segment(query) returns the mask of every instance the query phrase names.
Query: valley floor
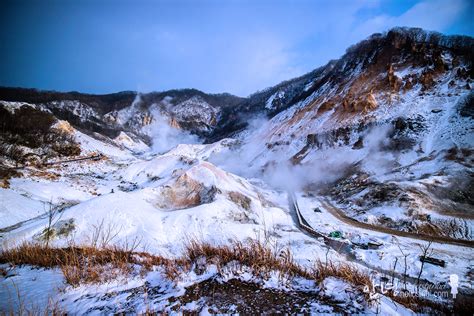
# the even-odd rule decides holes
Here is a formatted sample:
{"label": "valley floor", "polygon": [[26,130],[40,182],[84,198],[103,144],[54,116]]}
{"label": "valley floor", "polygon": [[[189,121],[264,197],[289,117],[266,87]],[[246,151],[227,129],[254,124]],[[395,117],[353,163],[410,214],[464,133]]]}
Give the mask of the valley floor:
{"label": "valley floor", "polygon": [[[457,305],[472,297],[472,241],[434,238],[429,250],[433,256],[445,262],[445,267],[425,263],[421,273],[420,248],[429,244],[426,238],[405,232],[394,234],[392,230],[372,226],[346,217],[327,196],[319,196],[307,191],[296,192],[295,197],[300,215],[316,235],[301,228],[287,191],[273,189],[260,179],[247,179],[225,171],[211,162],[214,156],[223,153],[232,154],[231,139],[208,145],[181,145],[162,155],[143,154],[134,156],[127,151],[96,144],[83,155],[97,158],[53,164],[40,169],[31,166],[18,170],[23,176],[8,179],[8,187],[0,189],[2,204],[0,238],[2,242],[0,308],[2,312],[39,313],[46,310],[71,313],[168,312],[199,311],[203,313],[262,312],[321,313],[378,313],[398,315],[422,311],[431,306],[435,310]],[[100,249],[126,249],[131,256],[159,257],[161,261],[146,264],[144,259],[127,259],[125,272],[110,262],[101,262],[102,272],[113,277],[91,281],[80,278],[73,283],[66,272],[72,266],[60,260],[52,263],[39,263],[29,257],[7,257],[8,251],[26,242],[52,249],[71,249],[89,247]],[[194,241],[217,248],[229,245],[255,245],[248,250],[251,254],[257,244],[265,248],[272,265],[262,270],[255,262],[240,257],[229,260],[220,249],[211,255],[205,252],[189,257],[189,245]],[[449,281],[452,274],[459,276],[457,301],[452,299]],[[376,285],[393,282],[394,290],[386,293]],[[172,278],[164,263],[171,259],[176,270]],[[298,266],[299,272],[293,272],[280,268],[282,263]],[[360,273],[364,282],[353,278]],[[327,265],[335,268],[328,273]]]}

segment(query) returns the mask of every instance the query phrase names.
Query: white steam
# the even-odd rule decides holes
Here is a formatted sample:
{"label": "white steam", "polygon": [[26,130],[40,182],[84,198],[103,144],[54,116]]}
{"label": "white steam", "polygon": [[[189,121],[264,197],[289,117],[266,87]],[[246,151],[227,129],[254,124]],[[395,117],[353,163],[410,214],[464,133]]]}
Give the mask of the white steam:
{"label": "white steam", "polygon": [[268,119],[260,116],[249,120],[247,129],[240,133],[237,137],[237,139],[244,140],[238,149],[220,152],[210,157],[210,162],[231,173],[247,178],[261,177],[261,166],[255,162],[259,156],[269,151],[268,150],[263,142],[264,136],[263,134],[268,126]]}
{"label": "white steam", "polygon": [[161,102],[162,108],[155,104],[150,106],[150,113],[152,117],[151,123],[143,128],[144,132],[152,139],[152,151],[155,153],[163,153],[171,149],[180,144],[192,144],[201,143],[199,137],[172,125],[172,117],[166,113],[170,113],[169,109],[172,105],[169,103],[169,99],[165,98]]}
{"label": "white steam", "polygon": [[230,172],[248,178],[260,178],[276,189],[289,190],[299,190],[309,185],[319,186],[333,182],[359,169],[370,174],[382,174],[388,171],[393,167],[394,161],[393,153],[383,150],[389,140],[388,136],[392,126],[386,125],[374,127],[363,135],[364,148],[360,149],[354,149],[350,146],[344,146],[319,149],[315,148],[311,149],[307,156],[300,164],[294,165],[289,161],[294,152],[289,145],[284,145],[280,148],[268,149],[264,141],[264,134],[267,129],[268,121],[257,119],[252,124],[253,132],[249,130],[243,135],[247,140],[239,150],[222,153],[212,159],[213,163]]}

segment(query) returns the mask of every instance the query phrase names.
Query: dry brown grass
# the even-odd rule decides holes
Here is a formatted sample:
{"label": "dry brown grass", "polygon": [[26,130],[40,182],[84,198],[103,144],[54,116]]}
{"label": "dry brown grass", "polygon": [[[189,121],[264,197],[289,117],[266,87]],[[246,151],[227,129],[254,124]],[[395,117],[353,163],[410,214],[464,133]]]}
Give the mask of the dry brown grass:
{"label": "dry brown grass", "polygon": [[[154,265],[160,265],[171,270],[174,263],[167,259],[145,253],[140,253],[117,247],[112,247],[100,249],[93,247],[80,247],[72,246],[64,248],[53,248],[42,244],[34,243],[24,243],[19,246],[4,250],[0,255],[0,263],[9,263],[15,265],[27,264],[47,268],[59,267],[62,271],[67,282],[72,285],[78,285],[82,283],[99,283],[113,279],[119,276],[126,276],[133,272],[135,265],[139,265],[144,271],[150,268]],[[170,271],[169,276],[175,275]]]}
{"label": "dry brown grass", "polygon": [[[126,276],[132,273],[145,273],[157,266],[164,268],[166,277],[175,281],[181,276],[190,271],[191,267],[196,267],[195,263],[204,259],[205,265],[215,264],[220,271],[229,263],[236,262],[241,266],[250,267],[255,275],[265,276],[272,271],[276,271],[289,278],[294,277],[302,277],[320,283],[329,276],[341,279],[353,285],[363,293],[364,286],[371,284],[371,279],[367,273],[348,263],[323,262],[318,260],[312,268],[306,268],[296,263],[289,249],[273,249],[266,244],[252,239],[248,243],[234,242],[228,245],[216,245],[191,239],[186,245],[184,255],[177,259],[169,259],[143,252],[138,252],[128,248],[113,247],[99,248],[91,246],[83,247],[72,246],[64,248],[52,248],[41,244],[27,243],[0,252],[0,263],[8,263],[14,265],[27,264],[46,268],[59,267],[62,271],[67,282],[74,286],[85,283],[100,283],[121,276]],[[433,302],[414,296],[397,296],[386,293],[389,297],[407,307],[416,311],[424,311],[425,307],[441,311],[445,310]]]}
{"label": "dry brown grass", "polygon": [[31,177],[35,177],[44,179],[52,181],[54,181],[58,180],[61,176],[59,173],[51,172],[52,171],[38,170],[31,170],[29,176]]}
{"label": "dry brown grass", "polygon": [[322,282],[325,278],[330,277],[334,277],[339,278],[345,281],[358,287],[363,287],[371,284],[371,280],[369,275],[365,272],[360,270],[355,266],[347,263],[335,263],[331,261],[325,263],[321,262],[323,261],[317,260],[312,271],[313,273],[313,279],[318,282]]}
{"label": "dry brown grass", "polygon": [[365,272],[360,270],[355,266],[347,263],[336,263],[331,261],[324,263],[318,260],[312,268],[306,268],[296,263],[289,249],[285,248],[279,251],[274,250],[268,246],[256,240],[251,240],[247,243],[235,242],[229,245],[216,246],[211,244],[195,240],[191,240],[186,247],[185,258],[191,262],[195,262],[199,258],[204,257],[207,261],[215,264],[219,267],[223,267],[228,263],[235,261],[244,266],[250,267],[257,274],[264,275],[271,271],[278,271],[288,277],[301,277],[313,280],[319,283],[328,277],[334,277],[339,278],[361,289],[365,286],[371,284],[370,276]]}
{"label": "dry brown grass", "polygon": [[[62,271],[68,283],[72,285],[77,285],[82,282],[87,283],[97,283],[105,280],[117,272],[124,273],[128,273],[131,261],[131,254],[123,251],[99,250],[95,248],[87,247],[80,248],[76,247],[58,248],[52,248],[39,244],[25,243],[15,248],[9,249],[3,252],[0,257],[0,262],[4,263],[19,264],[28,264],[46,268],[59,267]],[[105,273],[107,268],[110,273]]]}
{"label": "dry brown grass", "polygon": [[10,306],[9,310],[0,312],[1,315],[20,316],[55,316],[68,315],[64,310],[60,308],[58,304],[52,301],[49,301],[47,306],[33,305],[29,304],[26,296],[20,295],[22,296],[17,298],[20,300],[15,306]]}
{"label": "dry brown grass", "polygon": [[341,278],[357,286],[363,286],[370,283],[368,275],[347,264],[337,264],[333,263],[323,264],[318,261],[316,265],[310,269],[303,267],[295,262],[291,253],[288,248],[277,251],[258,241],[252,240],[247,243],[234,242],[229,245],[213,245],[209,243],[192,240],[186,245],[184,257],[176,259],[169,259],[143,252],[137,252],[130,249],[115,247],[98,248],[91,246],[71,246],[64,248],[53,248],[39,243],[24,243],[18,246],[4,250],[0,254],[0,263],[9,263],[13,265],[27,264],[45,268],[60,267],[68,283],[72,285],[77,285],[83,283],[99,283],[115,278],[120,275],[125,276],[135,271],[138,266],[142,273],[150,271],[153,266],[160,266],[164,268],[166,276],[171,280],[175,280],[184,272],[188,271],[193,264],[203,257],[207,263],[217,264],[219,270],[231,262],[237,262],[242,266],[250,267],[256,274],[265,275],[272,271],[277,271],[289,277],[303,277],[320,282],[325,278],[331,276]]}
{"label": "dry brown grass", "polygon": [[412,310],[417,313],[430,314],[434,314],[435,311],[440,314],[448,315],[452,312],[450,308],[447,304],[443,304],[432,301],[416,295],[394,295],[390,293],[386,294],[394,301]]}
{"label": "dry brown grass", "polygon": [[0,188],[8,189],[10,187],[10,183],[9,180],[13,177],[19,177],[23,176],[23,174],[15,169],[4,167],[0,164]]}
{"label": "dry brown grass", "polygon": [[273,250],[268,246],[256,240],[251,240],[247,243],[238,242],[234,242],[229,245],[221,245],[217,246],[212,244],[195,240],[191,240],[186,246],[185,251],[185,258],[191,262],[195,262],[199,258],[204,257],[207,261],[215,264],[220,268],[231,262],[236,261],[243,266],[251,267],[255,273],[265,274],[271,271],[278,271],[283,272],[289,276],[300,276],[310,278],[311,274],[309,270],[297,264],[293,259],[291,252],[287,248],[279,253]]}

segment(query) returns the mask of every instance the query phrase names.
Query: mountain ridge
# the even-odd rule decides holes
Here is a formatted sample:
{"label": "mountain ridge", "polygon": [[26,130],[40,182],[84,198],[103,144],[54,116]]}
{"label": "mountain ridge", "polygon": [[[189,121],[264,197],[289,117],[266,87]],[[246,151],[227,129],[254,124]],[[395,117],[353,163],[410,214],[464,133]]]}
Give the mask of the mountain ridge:
{"label": "mountain ridge", "polygon": [[[472,245],[474,238],[474,112],[472,38],[446,36],[417,29],[397,28],[383,34],[376,34],[348,49],[345,55],[311,72],[243,98],[225,94],[211,95],[192,89],[143,94],[127,92],[97,97],[70,93],[57,100],[58,94],[27,91],[24,96],[10,91],[11,98],[27,98],[31,102],[0,101],[0,241],[6,246],[25,239],[27,248],[11,248],[14,254],[26,249],[26,261],[13,261],[1,283],[17,293],[10,281],[22,278],[40,291],[50,272],[57,273],[58,303],[70,313],[125,312],[149,311],[139,306],[158,306],[159,310],[171,311],[183,297],[198,311],[215,302],[214,287],[205,289],[206,279],[229,287],[234,279],[251,283],[250,297],[238,303],[255,307],[255,290],[264,288],[305,289],[317,303],[314,313],[384,313],[384,308],[393,314],[436,313],[469,309],[465,302],[473,302]],[[158,254],[164,258],[151,263],[136,259],[125,274],[109,270],[110,265],[99,266],[97,284],[86,284],[87,277],[68,283],[61,269],[36,269],[28,249],[51,250],[77,249],[73,245],[116,249],[129,244],[147,259]],[[247,260],[257,248],[268,258],[281,258],[283,270],[291,274],[273,274],[274,262],[265,274],[254,270],[256,262]],[[403,293],[380,293],[378,306],[368,299],[365,287],[386,281],[388,274]],[[318,277],[313,283],[305,272],[300,279],[286,267],[293,259],[307,271],[314,271]],[[459,276],[458,298],[452,301],[446,281],[454,274]],[[178,270],[174,263],[191,249],[183,240],[192,241],[194,258]],[[230,299],[220,312],[234,312],[235,288],[230,287]],[[236,257],[226,254],[241,253],[249,239],[250,251]],[[314,267],[329,268],[331,274],[322,275]],[[275,250],[262,252],[261,242]],[[423,288],[437,283],[444,288]],[[77,260],[79,271],[87,265]],[[187,296],[198,287],[201,293]],[[297,307],[295,312],[313,312]],[[101,287],[110,276],[113,282]],[[419,289],[426,293],[419,301]],[[367,276],[355,281],[354,275]]]}
{"label": "mountain ridge", "polygon": [[[456,35],[445,35],[416,28],[408,28],[398,27],[383,33],[376,33],[361,41],[349,47],[341,58],[334,60],[301,76],[284,81],[274,86],[269,87],[243,98],[226,93],[210,94],[194,89],[177,89],[159,92],[140,93],[135,91],[124,91],[108,94],[89,94],[74,92],[43,91],[34,89],[0,87],[0,100],[45,104],[55,101],[78,101],[90,107],[102,116],[114,111],[119,111],[129,106],[139,94],[142,105],[145,109],[167,97],[175,98],[174,105],[196,96],[201,98],[216,109],[214,117],[215,123],[204,127],[193,126],[192,122],[182,122],[184,128],[211,142],[221,139],[244,129],[250,116],[261,115],[271,117],[300,101],[307,98],[324,84],[330,82],[337,82],[348,76],[347,72],[354,71],[351,63],[366,67],[379,49],[394,47],[395,50],[418,45],[420,50],[426,50],[426,44],[431,48],[447,48],[460,55],[466,55],[468,59],[474,60],[474,39],[468,36]],[[109,135],[115,137],[119,132],[116,127],[109,130],[110,126],[103,122],[96,122],[97,127],[93,131],[105,131]],[[60,109],[56,109],[55,113],[60,118],[70,118],[70,113],[61,113]],[[87,130],[92,127],[81,126],[79,121],[76,117],[74,123]],[[470,78],[474,77],[472,66],[466,75]]]}

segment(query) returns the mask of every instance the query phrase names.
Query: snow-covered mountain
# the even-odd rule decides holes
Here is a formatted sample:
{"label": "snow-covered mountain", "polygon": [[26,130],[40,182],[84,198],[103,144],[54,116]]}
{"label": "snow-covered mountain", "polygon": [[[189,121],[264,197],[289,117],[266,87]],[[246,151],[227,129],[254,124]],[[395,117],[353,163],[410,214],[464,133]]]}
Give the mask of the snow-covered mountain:
{"label": "snow-covered mountain", "polygon": [[[255,148],[264,143],[251,159],[253,166],[264,169],[277,162],[284,163],[289,159],[302,174],[302,185],[315,187],[331,195],[347,213],[361,220],[409,231],[434,233],[472,239],[472,226],[464,220],[473,218],[471,192],[472,188],[473,138],[474,123],[472,114],[473,96],[471,90],[472,80],[473,40],[465,37],[448,37],[415,29],[394,29],[384,35],[377,34],[350,48],[342,58],[325,66],[331,70],[321,70],[322,79],[313,79],[308,95],[272,117],[251,135],[244,134],[249,147]],[[390,207],[398,213],[391,217],[380,211],[380,207]],[[279,92],[267,98],[274,103],[275,95],[291,94],[280,87]],[[455,219],[445,215],[456,215]]]}
{"label": "snow-covered mountain", "polygon": [[[137,242],[134,255],[143,259],[146,253],[165,258],[151,268],[135,262],[128,274],[94,287],[87,283],[71,284],[59,268],[42,270],[12,265],[2,258],[1,300],[5,302],[16,286],[43,305],[51,294],[61,308],[70,313],[133,312],[159,311],[172,312],[181,311],[248,312],[248,291],[253,288],[278,299],[276,311],[327,313],[341,312],[409,314],[430,303],[442,302],[426,312],[445,311],[446,306],[458,308],[473,298],[472,276],[474,212],[472,195],[474,158],[473,71],[474,38],[444,35],[412,28],[395,28],[384,34],[376,34],[349,48],[344,56],[306,74],[243,98],[225,94],[210,95],[193,89],[148,93],[123,92],[107,95],[47,92],[12,88],[0,88],[1,136],[0,238],[5,252],[24,240],[64,249],[72,244],[83,248],[100,239],[116,246]],[[375,305],[354,279],[343,277],[337,269],[323,277],[277,268],[264,275],[257,274],[258,267],[250,261],[221,263],[218,255],[183,264],[187,245],[194,239],[217,246],[258,240],[271,248],[279,260],[295,261],[306,272],[322,262],[351,263],[358,271],[367,271],[377,283],[389,278],[407,293],[415,293],[422,282],[425,292],[417,305],[393,293],[378,295]],[[210,295],[193,296],[199,283],[206,294],[208,282],[216,282],[224,293],[228,286],[244,298],[216,306]],[[452,301],[447,283],[452,273],[459,277],[459,298]],[[180,267],[178,281],[171,281],[163,263],[166,258]],[[441,266],[419,261],[421,255],[443,261]],[[304,302],[287,310],[286,300]],[[39,286],[51,289],[41,294],[34,291]],[[430,252],[419,252],[430,241]],[[230,299],[222,293],[221,303]],[[12,310],[6,304],[0,306],[4,310]],[[438,297],[443,290],[450,295]]]}
{"label": "snow-covered mountain", "polygon": [[143,128],[164,116],[168,120],[176,127],[186,130],[204,138],[211,135],[213,131],[221,121],[221,113],[228,107],[234,107],[245,99],[228,94],[209,94],[193,89],[173,90],[157,93],[122,92],[106,95],[91,95],[74,92],[65,93],[16,88],[0,88],[0,99],[6,101],[18,101],[40,105],[49,110],[60,119],[67,120],[78,127],[90,132],[98,132],[111,137],[116,137],[122,131],[135,134],[147,140],[147,133],[143,131]]}

